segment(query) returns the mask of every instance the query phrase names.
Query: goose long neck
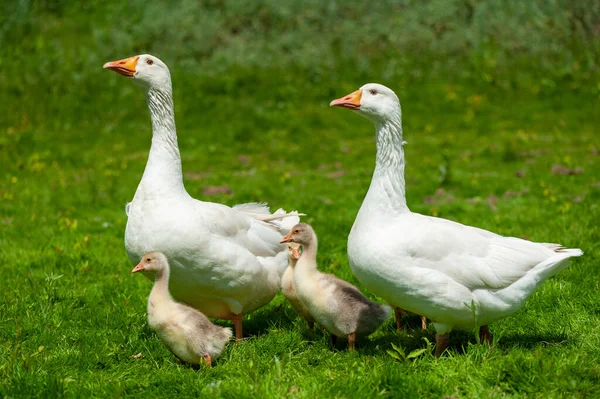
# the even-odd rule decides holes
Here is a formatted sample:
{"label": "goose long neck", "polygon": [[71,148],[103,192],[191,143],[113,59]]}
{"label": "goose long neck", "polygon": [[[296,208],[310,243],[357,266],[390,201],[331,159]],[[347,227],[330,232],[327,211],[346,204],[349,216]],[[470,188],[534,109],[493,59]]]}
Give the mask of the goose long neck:
{"label": "goose long neck", "polygon": [[161,270],[156,272],[155,277],[155,282],[150,295],[150,303],[157,304],[165,301],[166,300],[173,300],[169,292],[169,285],[170,271],[168,266]]}
{"label": "goose long neck", "polygon": [[317,260],[318,242],[315,232],[312,233],[312,238],[309,244],[303,246],[302,254],[300,258],[297,262],[297,265],[302,269],[309,271],[317,270]]}
{"label": "goose long neck", "polygon": [[401,115],[399,111],[395,116],[382,122],[375,123],[377,132],[376,139],[377,152],[376,159],[376,166],[369,191],[368,196],[375,196],[379,206],[385,209],[396,211],[409,211],[406,202],[404,173],[405,165],[405,161],[403,145],[404,145],[402,131]]}
{"label": "goose long neck", "polygon": [[147,92],[147,101],[151,118],[153,131],[151,149],[141,185],[148,189],[147,195],[160,195],[177,193],[184,191],[181,161],[176,132],[171,82],[160,87],[150,87]]}

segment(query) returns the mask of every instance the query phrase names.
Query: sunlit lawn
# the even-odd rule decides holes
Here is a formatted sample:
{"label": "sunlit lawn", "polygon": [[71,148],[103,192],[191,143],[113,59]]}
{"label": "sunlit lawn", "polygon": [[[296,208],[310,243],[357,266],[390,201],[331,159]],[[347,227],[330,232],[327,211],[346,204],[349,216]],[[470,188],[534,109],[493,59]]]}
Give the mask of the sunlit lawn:
{"label": "sunlit lawn", "polygon": [[[195,370],[179,364],[146,325],[145,310],[151,283],[129,273],[131,266],[124,251],[125,203],[131,199],[143,171],[150,142],[150,123],[142,92],[127,80],[99,69],[97,89],[80,99],[76,92],[52,94],[35,110],[36,99],[20,96],[11,99],[24,104],[19,115],[5,115],[0,136],[0,259],[2,266],[0,313],[0,395],[5,396],[114,396],[173,397],[177,395],[227,397],[440,397],[561,396],[590,397],[600,395],[600,278],[598,273],[600,176],[598,99],[587,94],[546,95],[444,83],[406,87],[400,82],[380,81],[396,90],[402,102],[407,159],[408,202],[413,211],[448,218],[505,234],[584,249],[585,255],[537,291],[518,314],[490,326],[498,342],[494,350],[475,346],[472,332],[454,332],[449,353],[437,361],[429,352],[402,363],[389,354],[393,343],[408,353],[433,340],[433,328],[421,332],[418,319],[409,319],[410,330],[396,334],[392,318],[354,353],[345,352],[345,343],[332,350],[323,332],[310,339],[305,325],[279,295],[271,304],[248,316],[245,322],[246,339],[238,345],[230,345],[213,369]],[[299,209],[320,235],[320,268],[356,283],[346,259],[346,238],[367,188],[374,163],[374,129],[368,121],[348,111],[328,108],[328,101],[352,91],[367,81],[333,79],[319,85],[300,75],[291,80],[277,69],[248,82],[246,75],[208,79],[174,72],[176,114],[186,187],[194,197],[229,204],[265,200],[274,208]]]}

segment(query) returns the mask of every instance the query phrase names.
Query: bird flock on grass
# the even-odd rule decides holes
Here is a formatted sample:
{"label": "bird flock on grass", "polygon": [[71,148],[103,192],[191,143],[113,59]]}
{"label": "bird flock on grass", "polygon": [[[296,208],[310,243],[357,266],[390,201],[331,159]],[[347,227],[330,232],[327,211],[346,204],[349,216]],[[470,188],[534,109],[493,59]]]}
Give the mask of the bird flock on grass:
{"label": "bird flock on grass", "polygon": [[213,324],[207,317],[233,320],[236,340],[243,339],[242,317],[269,303],[280,290],[300,316],[304,318],[312,335],[315,323],[330,333],[333,345],[339,337],[347,339],[349,350],[354,350],[357,339],[367,337],[394,313],[398,330],[402,329],[401,316],[408,313],[420,314],[423,328],[431,321],[436,332],[435,357],[441,356],[448,346],[448,334],[453,330],[477,329],[482,342],[493,343],[488,325],[517,311],[539,285],[568,266],[572,258],[583,255],[582,250],[565,248],[558,244],[533,242],[519,238],[507,237],[452,221],[411,212],[406,202],[404,170],[405,162],[400,100],[392,90],[380,84],[370,83],[348,95],[332,101],[331,106],[349,109],[372,121],[376,130],[376,161],[371,183],[348,237],[348,260],[353,273],[365,288],[388,303],[382,304],[368,299],[357,287],[332,275],[319,272],[317,261],[318,239],[313,227],[300,221],[301,212],[280,210],[273,212],[262,202],[230,206],[194,199],[185,190],[176,130],[170,72],[166,65],[155,56],[145,54],[107,63],[103,67],[135,80],[145,92],[152,123],[152,139],[147,164],[132,201],[126,207],[125,249],[136,271],[155,279],[148,301],[148,323],[173,354],[186,363],[212,366],[234,334],[230,329]]}

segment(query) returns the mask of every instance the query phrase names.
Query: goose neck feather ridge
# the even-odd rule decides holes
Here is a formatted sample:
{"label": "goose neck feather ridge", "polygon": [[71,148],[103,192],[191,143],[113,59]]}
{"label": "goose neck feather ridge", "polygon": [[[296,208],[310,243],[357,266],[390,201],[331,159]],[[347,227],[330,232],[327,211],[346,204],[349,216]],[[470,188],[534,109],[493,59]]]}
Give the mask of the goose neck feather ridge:
{"label": "goose neck feather ridge", "polygon": [[143,190],[145,196],[187,195],[183,183],[182,165],[178,145],[174,115],[171,84],[158,88],[152,87],[147,90],[146,95],[152,123],[152,143],[148,160],[138,191]]}

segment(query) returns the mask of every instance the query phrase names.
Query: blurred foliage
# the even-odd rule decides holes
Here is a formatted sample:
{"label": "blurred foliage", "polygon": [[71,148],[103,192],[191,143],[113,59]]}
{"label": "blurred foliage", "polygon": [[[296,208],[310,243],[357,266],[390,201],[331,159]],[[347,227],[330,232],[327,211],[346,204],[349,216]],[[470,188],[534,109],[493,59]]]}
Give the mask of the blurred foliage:
{"label": "blurred foliage", "polygon": [[2,52],[0,86],[2,90],[22,91],[34,86],[42,90],[57,90],[66,83],[65,70],[72,85],[77,85],[105,60],[148,51],[186,71],[204,74],[225,73],[232,68],[263,68],[283,67],[318,75],[334,76],[340,67],[357,75],[380,75],[386,80],[415,80],[449,76],[479,80],[509,88],[533,86],[536,90],[553,89],[559,81],[568,80],[573,86],[599,90],[584,84],[598,77],[600,46],[600,2],[593,0],[428,0],[376,1],[266,0],[246,2],[234,0],[123,1],[13,0],[1,4],[0,48]]}

